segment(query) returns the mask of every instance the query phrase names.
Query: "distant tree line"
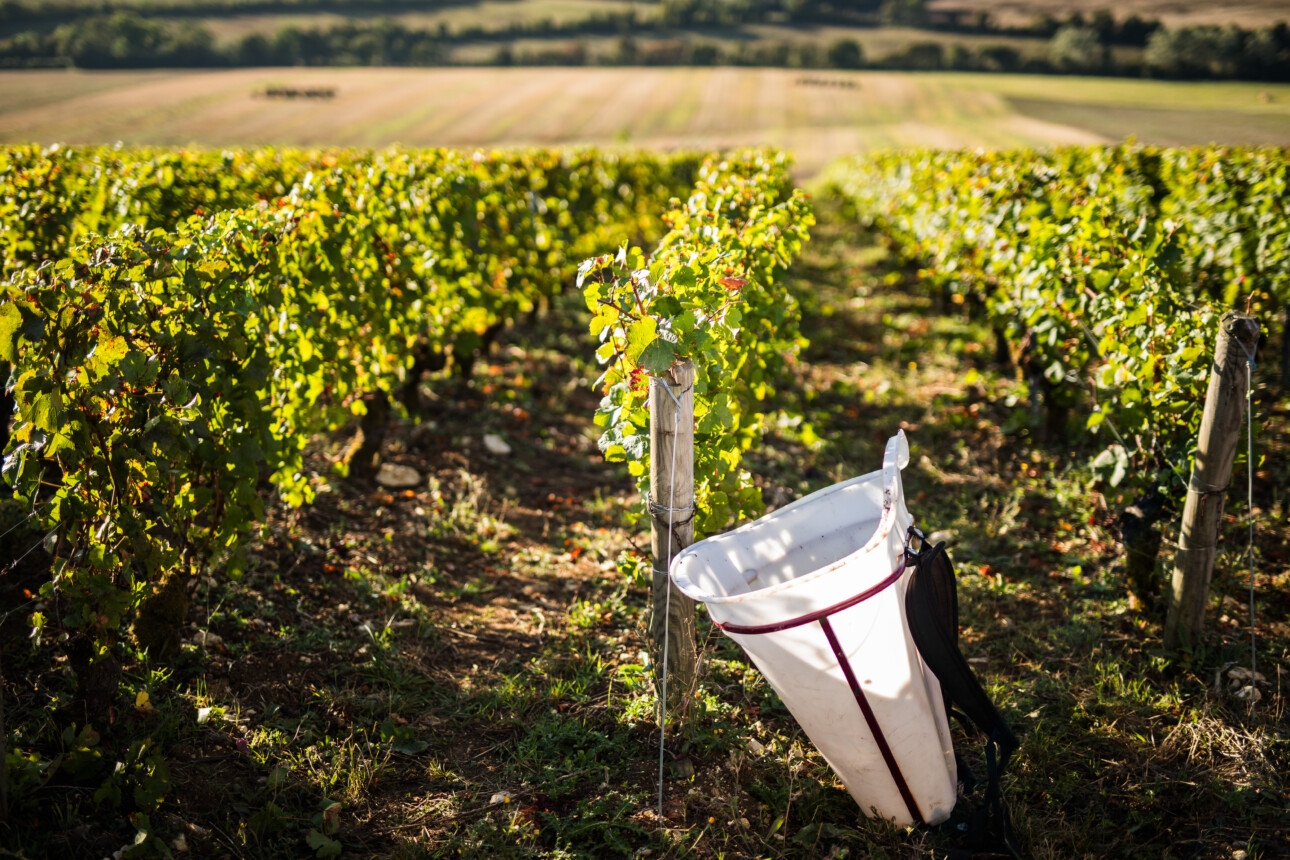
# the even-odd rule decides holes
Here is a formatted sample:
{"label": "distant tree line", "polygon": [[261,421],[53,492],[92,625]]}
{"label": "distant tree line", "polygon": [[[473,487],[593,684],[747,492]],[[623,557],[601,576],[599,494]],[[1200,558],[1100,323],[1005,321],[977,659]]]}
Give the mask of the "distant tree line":
{"label": "distant tree line", "polygon": [[1284,23],[1249,31],[1234,25],[1223,26],[1157,27],[1149,34],[1139,61],[1117,61],[1111,50],[1113,43],[1091,25],[1067,24],[1056,31],[1050,42],[1047,60],[1056,72],[1091,74],[1143,74],[1154,77],[1192,79],[1233,79],[1279,81],[1290,80],[1290,28]]}
{"label": "distant tree line", "polygon": [[[224,15],[325,12],[370,12],[375,8],[388,11],[392,6],[407,11],[428,11],[455,6],[476,4],[479,0],[146,0],[0,0],[0,24],[55,23],[122,12],[134,12],[152,17],[212,17]],[[782,23],[803,22],[829,22],[876,26],[904,16],[883,9],[911,6],[921,10],[923,0],[635,0],[641,5],[659,5],[664,19],[674,26],[747,24],[775,20]]]}
{"label": "distant tree line", "polygon": [[[999,27],[987,12],[930,12],[925,9],[926,0],[633,0],[640,5],[658,7],[658,23],[671,29],[710,26],[734,26],[758,23],[809,23],[875,27],[896,24],[961,33],[1050,37],[1063,25],[1088,23],[1113,43],[1142,46],[1158,22],[1146,22],[1133,15],[1118,23],[1108,11],[1095,12],[1087,22],[1078,11],[1064,20],[1045,15],[1024,27]],[[201,18],[253,14],[305,14],[313,12],[431,11],[476,3],[480,0],[0,0],[0,25],[55,24],[129,11],[154,18]]]}
{"label": "distant tree line", "polygon": [[[800,68],[938,70],[1098,74],[1209,79],[1290,80],[1290,28],[1285,24],[1251,30],[1234,26],[1169,28],[1135,24],[1131,18],[1118,22],[1099,12],[1087,20],[1076,14],[1053,30],[1045,55],[1028,56],[1009,44],[969,47],[957,42],[921,41],[882,57],[868,58],[857,40],[843,38],[828,44],[766,40],[711,42],[692,32],[681,38],[674,35],[682,24],[667,22],[667,7],[688,10],[727,5],[708,0],[664,0],[663,19],[640,20],[633,9],[596,13],[580,21],[562,24],[547,19],[485,30],[481,27],[412,29],[392,19],[338,24],[328,28],[288,26],[271,35],[253,33],[232,44],[218,45],[209,30],[189,20],[169,21],[124,11],[74,20],[44,32],[28,29],[0,43],[0,66],[17,67],[64,65],[86,68],[281,66],[432,66],[452,63],[452,48],[465,43],[494,42],[499,45],[489,61],[495,65],[750,65]],[[611,51],[592,52],[579,36],[618,36]],[[1143,45],[1132,60],[1117,59],[1112,48],[1141,39]],[[520,50],[510,43],[522,38],[545,38],[551,45]],[[898,19],[890,4],[917,0],[886,0],[877,10]],[[690,19],[688,27],[716,26],[720,21]],[[781,0],[740,0],[752,6]]]}
{"label": "distant tree line", "polygon": [[217,17],[228,15],[327,12],[370,12],[377,4],[384,11],[396,6],[407,11],[431,11],[463,5],[474,5],[480,0],[145,0],[12,0],[0,0],[0,25],[66,22],[109,15],[119,12],[132,12],[150,17]]}
{"label": "distant tree line", "polygon": [[92,69],[168,67],[207,67],[229,65],[230,56],[216,47],[215,39],[209,30],[192,22],[175,23],[148,18],[129,12],[120,12],[105,16],[92,16],[61,25],[49,33],[24,31],[0,44],[0,66],[34,66],[67,65]]}

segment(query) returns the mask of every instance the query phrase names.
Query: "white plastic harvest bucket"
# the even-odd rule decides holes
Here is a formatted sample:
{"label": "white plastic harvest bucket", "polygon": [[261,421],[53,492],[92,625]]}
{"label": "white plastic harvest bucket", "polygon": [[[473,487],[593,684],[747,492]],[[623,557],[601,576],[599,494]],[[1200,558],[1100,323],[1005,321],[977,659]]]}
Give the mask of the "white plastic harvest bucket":
{"label": "white plastic harvest bucket", "polygon": [[745,650],[865,812],[903,825],[940,823],[949,817],[956,799],[957,776],[953,749],[938,682],[920,657],[906,624],[904,597],[911,569],[906,570],[904,550],[912,517],[906,509],[900,475],[910,456],[902,431],[887,443],[882,470],[820,490],[734,531],[698,542],[673,559],[669,575],[682,592],[706,605],[711,619]]}

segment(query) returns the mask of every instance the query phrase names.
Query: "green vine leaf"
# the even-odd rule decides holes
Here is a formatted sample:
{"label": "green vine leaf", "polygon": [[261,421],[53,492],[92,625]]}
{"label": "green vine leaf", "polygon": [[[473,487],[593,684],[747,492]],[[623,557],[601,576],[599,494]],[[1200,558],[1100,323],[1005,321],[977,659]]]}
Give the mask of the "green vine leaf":
{"label": "green vine leaf", "polygon": [[578,269],[584,298],[593,315],[590,331],[602,341],[595,356],[606,368],[597,383],[606,394],[595,419],[605,430],[599,444],[607,459],[624,459],[643,488],[648,472],[648,436],[634,431],[647,424],[648,376],[663,376],[679,360],[689,359],[695,366],[694,403],[701,443],[695,445],[695,477],[700,531],[717,530],[733,519],[759,515],[762,503],[749,475],[739,468],[744,453],[759,436],[765,421],[778,421],[782,413],[766,409],[760,402],[773,394],[775,381],[785,376],[792,357],[803,346],[796,300],[782,285],[782,274],[806,240],[813,218],[803,194],[793,190],[783,158],[752,152],[703,164],[698,185],[683,205],[665,216],[672,226],[648,260],[640,249],[622,247],[614,258],[604,255],[586,260]]}

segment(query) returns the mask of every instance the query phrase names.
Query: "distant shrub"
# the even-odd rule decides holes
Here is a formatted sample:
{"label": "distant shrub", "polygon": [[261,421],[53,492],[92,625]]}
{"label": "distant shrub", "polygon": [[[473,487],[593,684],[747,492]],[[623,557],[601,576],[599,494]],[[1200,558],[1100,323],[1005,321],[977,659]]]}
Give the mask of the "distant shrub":
{"label": "distant shrub", "polygon": [[1149,37],[1144,54],[1144,63],[1151,74],[1169,77],[1284,79],[1290,75],[1290,39],[1285,38],[1284,25],[1248,32],[1234,26],[1221,27],[1203,26],[1157,30]]}
{"label": "distant shrub", "polygon": [[1021,64],[1021,53],[1015,48],[1004,45],[991,45],[980,48],[977,53],[980,66],[983,70],[1003,72],[1017,70]]}
{"label": "distant shrub", "polygon": [[1097,30],[1091,27],[1067,25],[1058,30],[1051,40],[1049,48],[1049,60],[1057,70],[1068,72],[1101,72],[1106,66],[1108,55],[1106,46],[1100,41]]}
{"label": "distant shrub", "polygon": [[890,55],[883,61],[884,65],[890,68],[926,71],[940,70],[945,67],[945,49],[940,43],[928,41],[910,44],[903,50]]}
{"label": "distant shrub", "polygon": [[835,68],[854,69],[859,68],[863,61],[863,52],[859,43],[852,39],[841,39],[834,42],[828,47],[827,56],[829,64]]}

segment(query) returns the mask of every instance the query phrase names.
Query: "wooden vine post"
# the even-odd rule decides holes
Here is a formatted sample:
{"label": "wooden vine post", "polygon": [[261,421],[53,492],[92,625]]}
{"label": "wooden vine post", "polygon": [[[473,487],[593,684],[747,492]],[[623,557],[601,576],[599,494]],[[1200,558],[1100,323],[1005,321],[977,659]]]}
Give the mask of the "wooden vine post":
{"label": "wooden vine post", "polygon": [[693,543],[694,537],[694,367],[689,359],[678,362],[663,376],[650,376],[649,405],[651,418],[650,441],[650,506],[653,557],[652,606],[649,621],[649,636],[656,683],[662,691],[664,654],[666,648],[666,690],[667,712],[682,719],[697,685],[697,650],[694,603],[672,584],[666,570],[670,559]]}
{"label": "wooden vine post", "polygon": [[1249,393],[1247,382],[1247,362],[1254,357],[1261,327],[1254,317],[1234,311],[1223,314],[1219,329],[1215,354],[1183,516],[1174,567],[1163,642],[1169,650],[1190,642],[1201,632],[1216,555],[1217,538]]}

